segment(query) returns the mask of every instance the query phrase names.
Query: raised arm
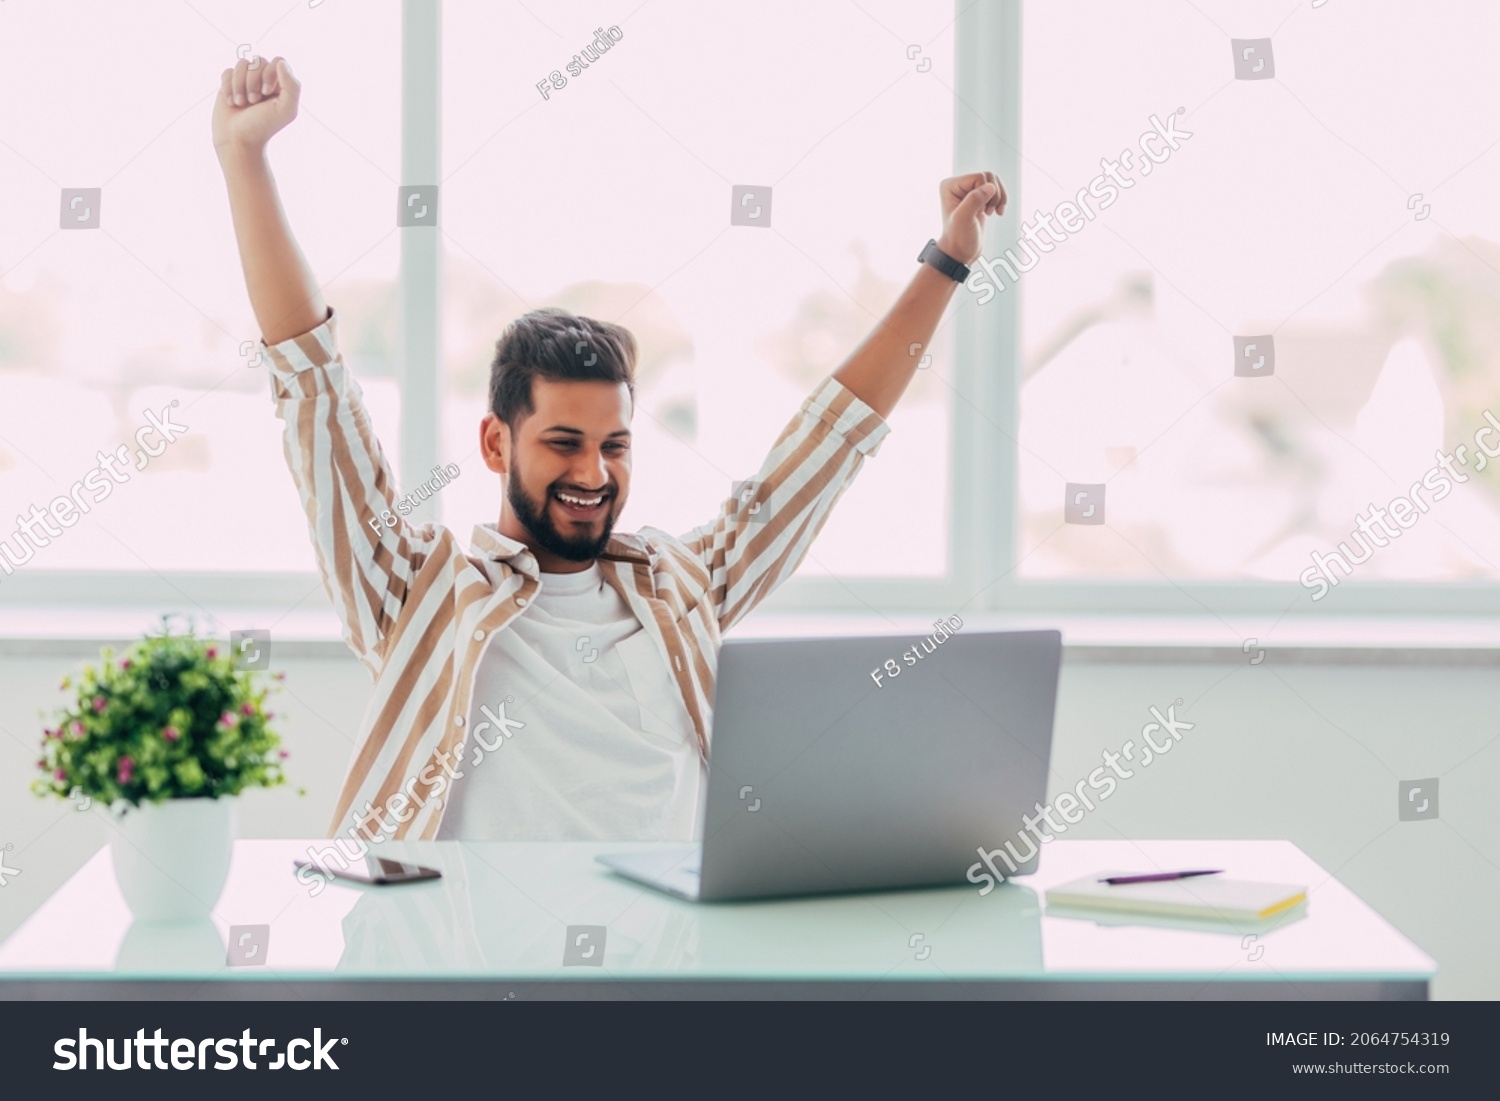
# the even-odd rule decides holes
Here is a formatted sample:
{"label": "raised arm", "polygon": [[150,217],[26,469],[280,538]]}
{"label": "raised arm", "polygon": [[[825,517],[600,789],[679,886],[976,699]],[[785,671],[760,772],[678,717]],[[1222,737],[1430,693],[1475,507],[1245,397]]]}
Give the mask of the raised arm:
{"label": "raised arm", "polygon": [[[909,384],[953,294],[959,284],[927,264],[922,264],[894,305],[833,376],[883,418],[888,417]],[[944,226],[936,246],[962,264],[969,265],[981,254],[982,228],[987,214],[1003,214],[1006,201],[1005,189],[993,172],[983,172],[945,179],[939,187]]]}
{"label": "raised arm", "polygon": [[226,181],[249,296],[263,335],[269,378],[277,416],[283,421],[283,451],[302,501],[323,582],[350,647],[373,674],[378,671],[421,563],[443,557],[433,552],[449,533],[431,524],[416,526],[403,518],[410,508],[397,500],[392,472],[375,435],[358,386],[338,350],[336,315],[328,309],[287,223],[266,158],[266,142],[296,116],[300,87],[283,58],[251,67],[245,59],[223,74],[213,116],[213,138]]}
{"label": "raised arm", "polygon": [[[885,421],[909,383],[958,283],[924,263],[884,318],[832,376],[824,380],[779,437],[759,471],[722,505],[714,520],[680,536],[687,551],[708,573],[708,594],[714,602],[721,631],[727,631],[793,573],[866,458],[875,454],[889,427]],[[981,254],[981,230],[988,213],[1003,214],[1007,195],[993,172],[945,179],[939,187],[944,224],[937,246],[960,263],[969,264]]]}
{"label": "raised arm", "polygon": [[301,88],[284,58],[241,60],[233,68],[224,70],[212,117],[213,142],[226,179],[234,227],[250,300],[265,343],[272,345],[310,331],[326,319],[326,304],[288,224],[266,154],[268,140],[296,117]]}

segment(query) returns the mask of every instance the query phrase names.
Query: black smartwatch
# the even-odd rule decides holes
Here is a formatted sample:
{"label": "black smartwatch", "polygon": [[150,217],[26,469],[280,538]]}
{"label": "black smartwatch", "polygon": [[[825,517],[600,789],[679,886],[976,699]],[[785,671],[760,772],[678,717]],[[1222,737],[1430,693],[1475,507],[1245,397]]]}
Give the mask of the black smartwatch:
{"label": "black smartwatch", "polygon": [[962,285],[969,277],[970,269],[938,248],[935,240],[931,238],[917,258],[919,262],[925,262]]}

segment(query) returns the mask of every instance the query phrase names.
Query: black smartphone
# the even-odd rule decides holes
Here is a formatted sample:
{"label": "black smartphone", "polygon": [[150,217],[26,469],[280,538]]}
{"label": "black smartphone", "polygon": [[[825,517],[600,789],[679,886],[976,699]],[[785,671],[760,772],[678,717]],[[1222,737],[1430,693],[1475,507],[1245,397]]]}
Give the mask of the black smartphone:
{"label": "black smartphone", "polygon": [[441,878],[441,874],[438,870],[389,858],[366,855],[363,866],[353,863],[348,868],[330,867],[317,862],[300,859],[294,861],[295,866],[307,868],[328,878],[341,878],[363,883],[383,885]]}

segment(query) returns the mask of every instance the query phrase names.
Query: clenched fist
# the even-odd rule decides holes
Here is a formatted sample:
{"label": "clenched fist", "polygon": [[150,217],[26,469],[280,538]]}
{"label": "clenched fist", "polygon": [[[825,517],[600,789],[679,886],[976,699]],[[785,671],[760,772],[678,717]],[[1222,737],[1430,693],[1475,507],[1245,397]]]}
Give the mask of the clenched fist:
{"label": "clenched fist", "polygon": [[970,265],[981,255],[982,233],[986,215],[1003,215],[1007,197],[1003,185],[993,172],[980,172],[946,179],[939,185],[944,224],[942,234],[937,240],[938,248],[963,264]]}
{"label": "clenched fist", "polygon": [[272,136],[291,122],[296,116],[301,87],[284,58],[278,56],[269,62],[262,58],[240,59],[234,67],[223,71],[220,90],[212,114],[212,131],[215,148],[221,157],[230,152],[259,152]]}

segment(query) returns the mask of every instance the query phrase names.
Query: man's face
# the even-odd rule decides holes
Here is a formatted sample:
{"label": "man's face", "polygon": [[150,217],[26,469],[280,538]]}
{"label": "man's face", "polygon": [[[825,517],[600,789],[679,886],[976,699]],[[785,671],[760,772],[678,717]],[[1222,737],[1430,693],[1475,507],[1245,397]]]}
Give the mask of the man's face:
{"label": "man's face", "polygon": [[[488,466],[508,475],[507,495],[512,515],[502,518],[501,533],[533,545],[545,570],[548,555],[569,562],[591,562],[604,548],[628,496],[631,469],[630,432],[631,399],[626,385],[601,381],[569,382],[534,379],[532,386],[533,413],[522,416],[512,432],[491,415],[482,427]],[[501,445],[500,463],[492,462],[490,442]]]}

